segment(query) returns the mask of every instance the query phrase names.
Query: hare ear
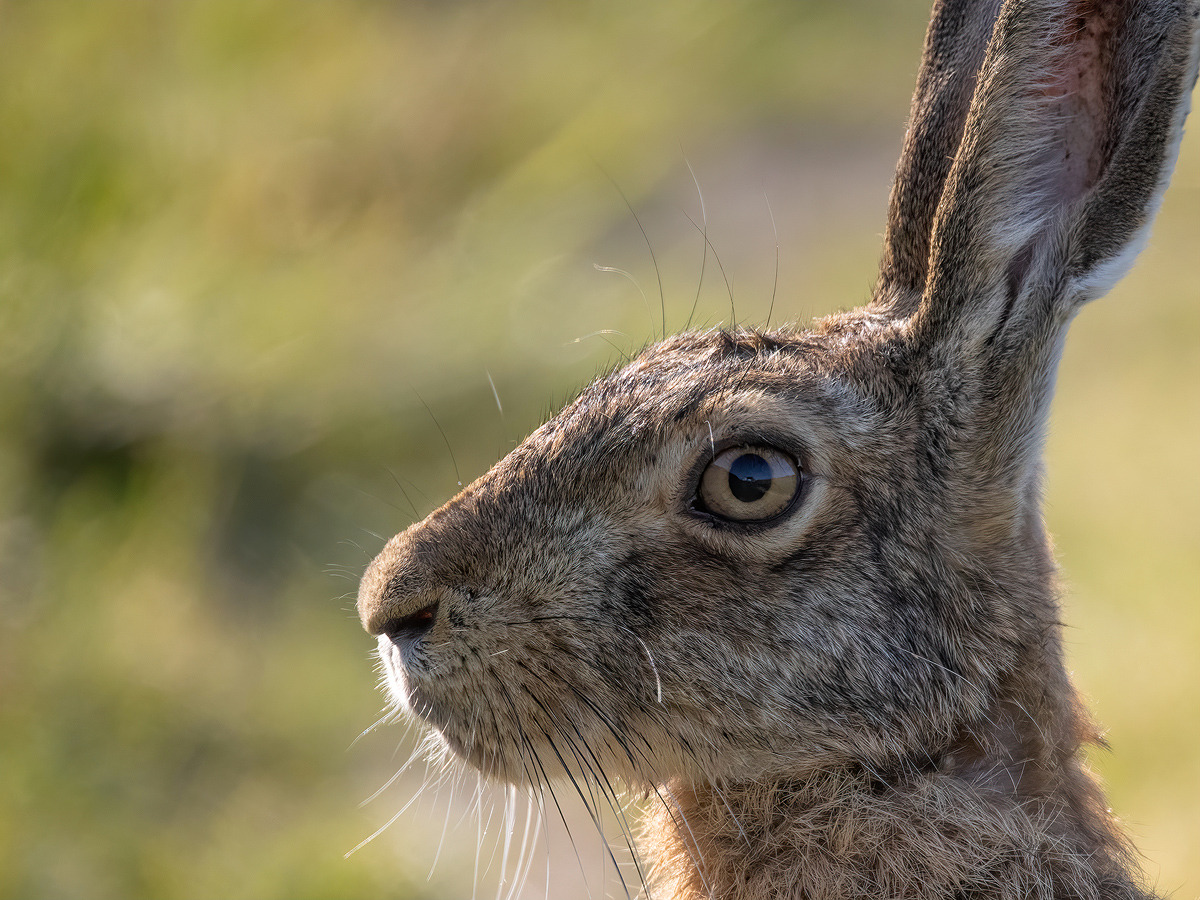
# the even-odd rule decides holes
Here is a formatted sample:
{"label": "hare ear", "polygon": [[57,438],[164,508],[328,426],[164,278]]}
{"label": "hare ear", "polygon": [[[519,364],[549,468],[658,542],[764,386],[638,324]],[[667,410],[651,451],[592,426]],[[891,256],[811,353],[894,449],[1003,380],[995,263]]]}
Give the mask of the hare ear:
{"label": "hare ear", "polygon": [[960,144],[934,216],[928,270],[920,306],[911,324],[917,342],[970,351],[988,347],[1031,370],[1054,368],[1054,358],[1031,359],[1047,341],[1056,345],[1062,328],[1081,303],[1104,294],[1130,266],[1145,237],[1173,168],[1196,74],[1200,11],[1199,0],[1009,0],[1001,11],[981,69]]}
{"label": "hare ear", "polygon": [[934,217],[950,169],[957,153],[979,72],[1003,0],[936,0],[926,35],[921,65],[910,110],[907,133],[891,191],[883,253],[876,297],[903,318],[914,313],[926,281]]}

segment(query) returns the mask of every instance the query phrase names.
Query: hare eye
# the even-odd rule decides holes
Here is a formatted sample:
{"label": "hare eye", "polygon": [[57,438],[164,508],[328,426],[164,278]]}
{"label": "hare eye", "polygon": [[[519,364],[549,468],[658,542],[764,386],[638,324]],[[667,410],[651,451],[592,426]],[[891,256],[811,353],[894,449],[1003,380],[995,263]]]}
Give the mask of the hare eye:
{"label": "hare eye", "polygon": [[786,454],[772,448],[740,446],[724,450],[711,461],[701,476],[696,498],[698,508],[717,517],[739,522],[757,522],[773,518],[788,509],[800,489],[801,477],[798,465]]}

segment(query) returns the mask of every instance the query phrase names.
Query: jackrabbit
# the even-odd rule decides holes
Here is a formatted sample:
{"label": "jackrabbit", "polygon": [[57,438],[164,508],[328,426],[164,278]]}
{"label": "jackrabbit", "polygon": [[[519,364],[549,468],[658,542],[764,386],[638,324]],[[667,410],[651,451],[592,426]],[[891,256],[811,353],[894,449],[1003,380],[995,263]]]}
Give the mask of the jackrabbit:
{"label": "jackrabbit", "polygon": [[427,518],[390,540],[363,576],[357,604],[396,700],[433,727],[449,750],[495,780],[536,785],[558,777],[591,778],[609,793],[613,775],[656,803],[640,843],[653,896],[680,898],[1131,898],[1147,896],[1098,788],[1081,762],[1081,747],[1097,738],[1063,667],[1055,567],[1040,513],[1043,432],[1066,328],[1080,305],[1105,293],[1133,262],[1170,177],[1196,76],[1200,1],[1183,0],[937,0],[891,198],[879,280],[868,305],[797,330],[692,332],[668,338],[592,384],[485,475]]}

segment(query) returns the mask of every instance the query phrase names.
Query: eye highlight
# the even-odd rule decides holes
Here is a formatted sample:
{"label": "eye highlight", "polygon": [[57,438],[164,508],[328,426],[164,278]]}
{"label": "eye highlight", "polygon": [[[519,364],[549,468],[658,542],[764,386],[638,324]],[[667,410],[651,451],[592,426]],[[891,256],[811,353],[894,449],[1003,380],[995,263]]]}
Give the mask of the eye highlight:
{"label": "eye highlight", "polygon": [[693,506],[714,516],[736,522],[760,522],[773,518],[788,509],[799,491],[802,481],[800,468],[790,456],[773,448],[758,446],[735,446],[722,451],[708,464],[701,476]]}

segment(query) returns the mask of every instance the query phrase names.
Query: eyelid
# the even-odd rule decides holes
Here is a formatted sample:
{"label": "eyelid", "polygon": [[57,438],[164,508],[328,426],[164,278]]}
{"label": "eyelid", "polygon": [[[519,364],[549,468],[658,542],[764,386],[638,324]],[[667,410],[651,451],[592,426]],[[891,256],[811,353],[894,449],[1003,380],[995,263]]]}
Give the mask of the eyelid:
{"label": "eyelid", "polygon": [[702,432],[703,440],[686,479],[689,491],[694,491],[704,470],[710,462],[726,450],[735,447],[753,448],[757,447],[775,450],[791,458],[806,477],[814,473],[810,464],[810,455],[805,442],[793,433],[755,430],[730,433],[713,439],[708,431]]}

